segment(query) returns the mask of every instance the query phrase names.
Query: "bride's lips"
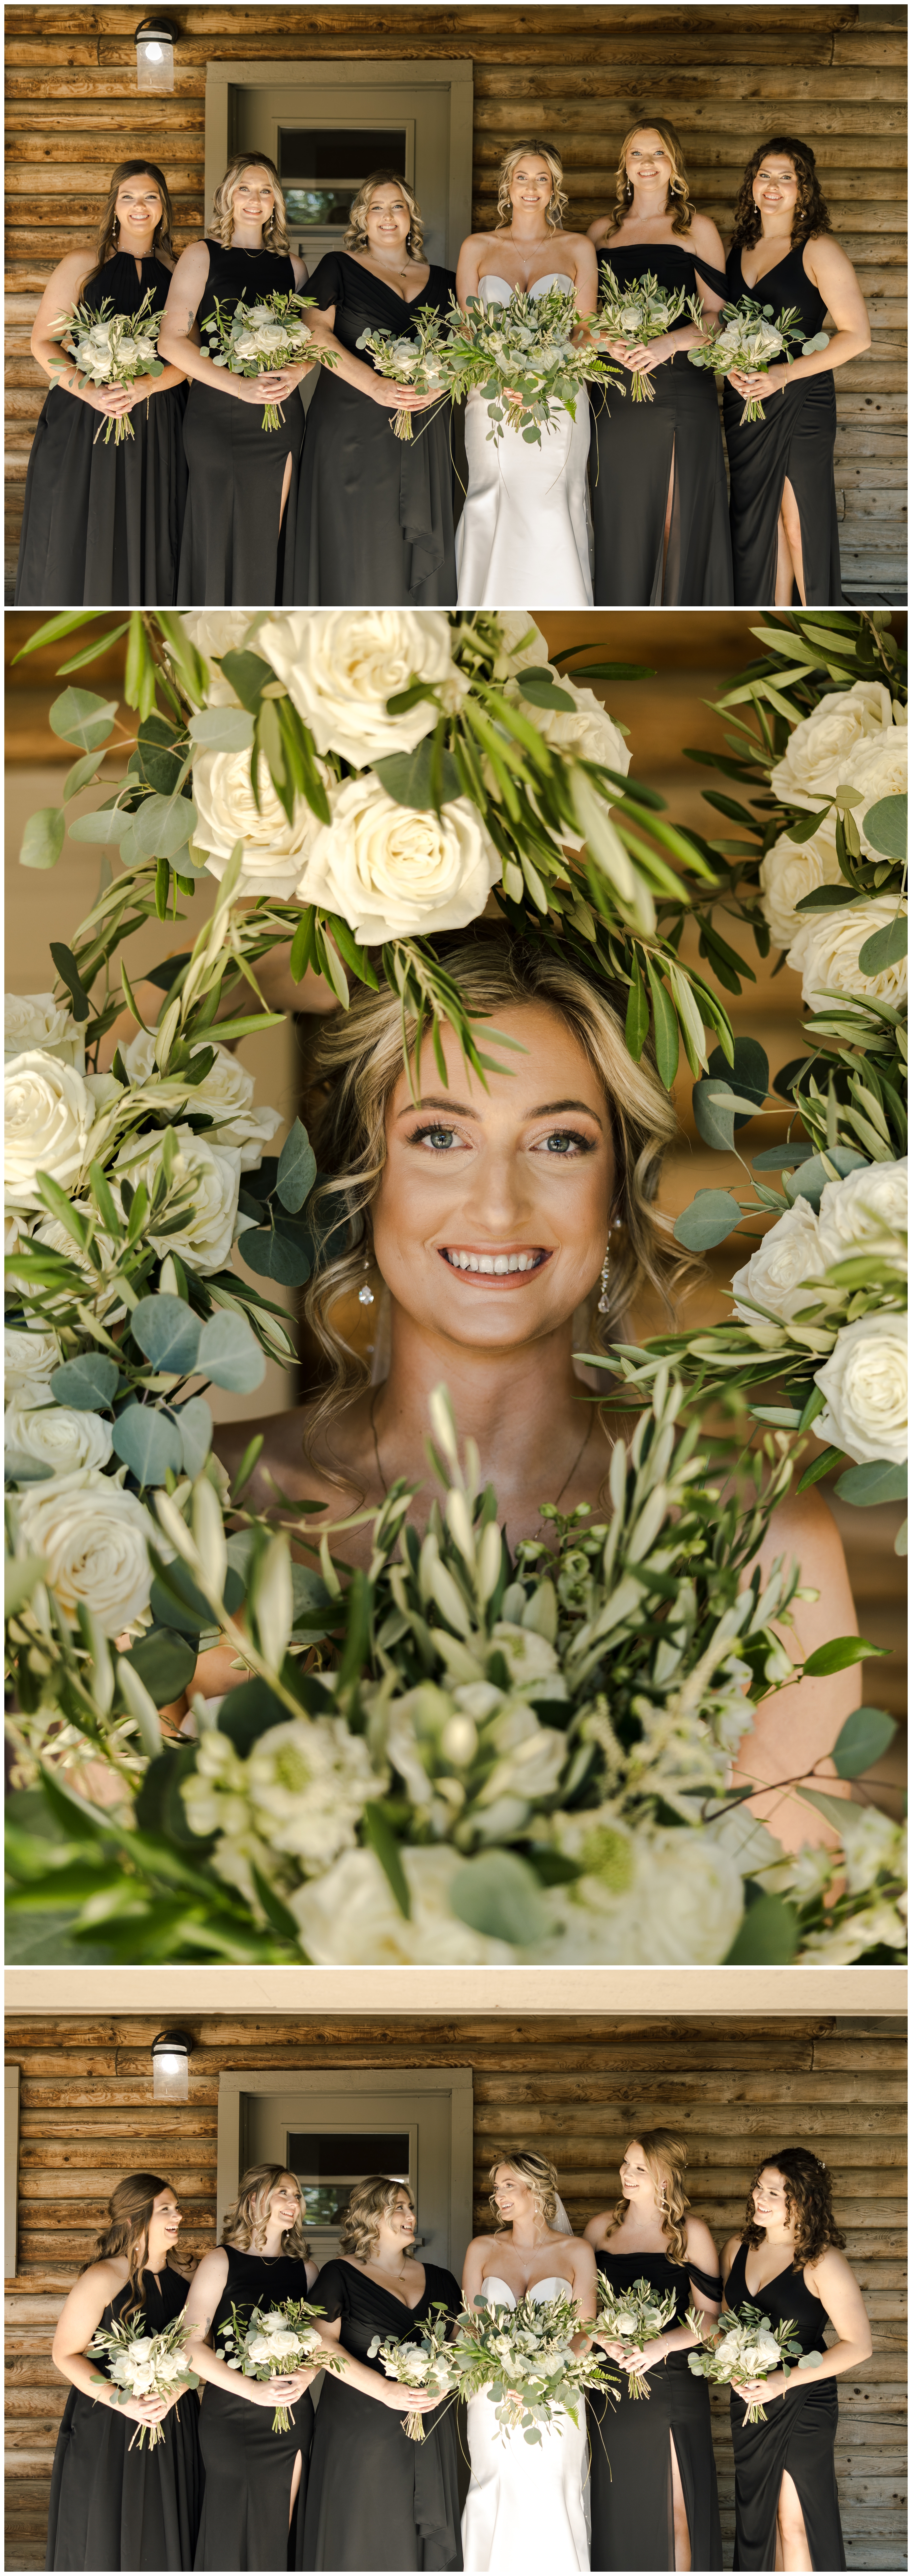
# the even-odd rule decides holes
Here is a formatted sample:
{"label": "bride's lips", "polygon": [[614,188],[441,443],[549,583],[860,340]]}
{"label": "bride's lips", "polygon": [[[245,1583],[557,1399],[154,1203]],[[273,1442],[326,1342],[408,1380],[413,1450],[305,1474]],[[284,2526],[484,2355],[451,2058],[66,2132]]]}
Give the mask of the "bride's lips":
{"label": "bride's lips", "polygon": [[453,1275],[462,1283],[489,1290],[504,1291],[519,1288],[541,1272],[552,1257],[551,1249],[533,1245],[450,1245],[438,1247],[439,1256]]}

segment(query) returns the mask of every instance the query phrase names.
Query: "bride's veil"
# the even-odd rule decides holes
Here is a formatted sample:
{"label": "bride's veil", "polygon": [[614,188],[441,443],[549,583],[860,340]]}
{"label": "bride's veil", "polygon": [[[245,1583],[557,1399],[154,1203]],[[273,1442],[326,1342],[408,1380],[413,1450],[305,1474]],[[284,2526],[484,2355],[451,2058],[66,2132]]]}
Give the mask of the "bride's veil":
{"label": "bride's veil", "polygon": [[574,2231],[560,2196],[555,2195],[555,2211],[552,2223],[553,2231],[564,2235],[572,2236]]}

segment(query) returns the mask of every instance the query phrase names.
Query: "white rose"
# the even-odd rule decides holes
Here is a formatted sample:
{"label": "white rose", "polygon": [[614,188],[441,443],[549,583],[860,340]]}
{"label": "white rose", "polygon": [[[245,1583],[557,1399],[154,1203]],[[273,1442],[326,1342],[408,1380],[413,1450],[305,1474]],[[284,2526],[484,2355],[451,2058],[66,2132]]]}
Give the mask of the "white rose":
{"label": "white rose", "polygon": [[62,1351],[55,1335],[42,1329],[19,1331],[4,1327],[4,1369],[6,1396],[9,1402],[19,1401],[24,1406],[43,1406],[48,1400],[48,1381],[52,1372],[61,1365]]}
{"label": "white rose", "polygon": [[273,1850],[297,1855],[305,1872],[322,1871],[345,1849],[354,1846],[357,1826],[366,1804],[382,1791],[384,1784],[374,1769],[363,1737],[353,1735],[342,1718],[302,1718],[267,1730],[256,1742],[246,1765],[246,1787],[255,1828]]}
{"label": "white rose", "polygon": [[815,1382],[826,1397],[826,1406],[813,1425],[815,1438],[844,1450],[855,1463],[884,1459],[895,1465],[905,1464],[908,1453],[908,1349],[904,1316],[878,1311],[841,1328],[828,1360],[815,1372]]}
{"label": "white rose", "polygon": [[[189,1179],[193,1189],[178,1230],[158,1237],[151,1219],[147,1238],[162,1257],[172,1252],[202,1274],[218,1271],[228,1264],[235,1234],[242,1159],[238,1148],[209,1143],[207,1137],[182,1124],[170,1130],[178,1148],[175,1170],[175,1187]],[[134,1188],[143,1180],[151,1196],[162,1159],[163,1131],[136,1134],[120,1151],[110,1176],[117,1197],[117,1176],[126,1177]]]}
{"label": "white rose", "polygon": [[630,767],[630,754],[623,737],[608,713],[590,688],[577,686],[565,674],[556,674],[560,691],[572,696],[575,711],[548,710],[525,699],[518,688],[509,690],[510,696],[555,750],[600,764],[625,776]]}
{"label": "white rose", "polygon": [[5,1198],[10,1207],[44,1208],[34,1180],[38,1169],[47,1173],[64,1188],[74,1188],[89,1157],[89,1135],[97,1107],[88,1084],[76,1067],[41,1049],[30,1049],[18,1055],[5,1069]]}
{"label": "white rose", "polygon": [[[218,1132],[211,1140],[220,1147],[235,1146],[240,1150],[242,1172],[258,1168],[265,1148],[281,1123],[280,1112],[268,1107],[253,1108],[254,1078],[228,1048],[216,1044],[214,1037],[192,1045],[191,1058],[215,1044],[215,1061],[201,1082],[183,1087],[178,1078],[167,1077],[168,1086],[182,1092],[188,1103],[216,1119]],[[163,1088],[154,1060],[155,1032],[142,1031],[120,1052],[131,1083],[140,1084],[155,1079],[157,1090]]]}
{"label": "white rose", "polygon": [[549,649],[545,637],[532,618],[522,611],[502,611],[497,614],[502,642],[500,653],[494,665],[494,680],[502,680],[528,667],[549,667]]}
{"label": "white rose", "polygon": [[561,1919],[559,1932],[529,1954],[537,1964],[714,1965],[725,1959],[743,1915],[743,1879],[734,1858],[704,1832],[683,1828],[630,1832],[609,1808],[552,1817],[556,1847],[583,1867],[582,1878],[551,1891],[552,1902]]}
{"label": "white rose", "polygon": [[342,916],[365,945],[379,944],[391,937],[461,928],[482,914],[491,887],[501,879],[501,858],[476,807],[464,796],[444,804],[440,815],[396,804],[375,777],[349,779],[331,795],[332,823],[318,829],[296,891],[301,903],[319,903]]}
{"label": "white rose", "polygon": [[286,1900],[299,1923],[303,1947],[315,1965],[462,1965],[507,1966],[516,1956],[509,1944],[480,1935],[450,1911],[449,1886],[455,1872],[463,1866],[463,1855],[451,1846],[416,1848],[399,1846],[399,1855],[411,1893],[412,1913],[408,1920],[399,1910],[384,1871],[373,1852],[363,1848],[346,1854],[326,1875],[294,1891]]}
{"label": "white rose", "polygon": [[24,994],[7,994],[4,998],[5,1028],[5,1059],[9,1060],[25,1051],[37,1049],[75,1066],[81,1073],[84,1069],[84,1032],[69,1011],[57,1003],[52,993]]}
{"label": "white rose", "polygon": [[158,1540],[158,1530],[137,1497],[123,1489],[118,1476],[111,1477],[89,1466],[27,1488],[18,1502],[19,1533],[28,1550],[47,1560],[48,1582],[67,1617],[74,1618],[78,1603],[84,1602],[110,1637],[132,1626],[148,1608],[152,1576],[147,1551],[147,1539]]}
{"label": "white rose", "polygon": [[825,1266],[833,1265],[870,1246],[907,1275],[908,1158],[897,1160],[855,1169],[839,1181],[827,1183],[822,1193],[819,1216],[819,1243]]}
{"label": "white rose", "polygon": [[739,1320],[752,1325],[762,1320],[751,1308],[760,1307],[782,1321],[791,1321],[798,1309],[811,1303],[812,1294],[801,1283],[822,1276],[827,1264],[819,1246],[817,1217],[808,1200],[801,1197],[772,1226],[748,1262],[733,1275],[732,1286],[736,1301],[734,1311]]}
{"label": "white rose", "polygon": [[256,633],[251,631],[254,621],[249,610],[221,610],[184,613],[182,621],[189,640],[209,665],[209,684],[207,690],[207,705],[240,704],[235,692],[212,658],[245,647],[258,650]]}
{"label": "white rose", "polygon": [[835,828],[831,814],[809,840],[798,846],[784,834],[766,854],[760,866],[761,907],[775,945],[787,951],[810,917],[797,912],[797,903],[806,895],[823,884],[836,884],[842,881],[835,843]]}
{"label": "white rose", "polygon": [[895,1008],[901,1008],[908,990],[908,961],[906,956],[872,976],[859,965],[859,953],[869,938],[892,923],[899,912],[905,917],[906,904],[898,906],[893,895],[881,895],[867,902],[855,904],[819,917],[809,915],[789,950],[787,963],[802,975],[802,999],[811,1009],[822,1010],[829,991],[863,1000],[869,995]]}
{"label": "white rose", "polygon": [[258,761],[259,811],[252,793],[249,751],[201,751],[193,761],[193,790],[199,818],[193,845],[206,853],[207,870],[220,880],[238,840],[245,846],[237,893],[271,894],[285,900],[291,897],[312,838],[320,825],[305,798],[297,796],[291,824],[275,791],[265,757],[261,754]]}
{"label": "white rose", "polygon": [[871,1890],[880,1871],[905,1879],[906,1827],[874,1806],[861,1808],[847,1801],[845,1820],[840,1822],[839,1833],[845,1855],[847,1884],[852,1895],[864,1894]]}
{"label": "white rose", "polygon": [[864,805],[853,808],[853,818],[858,828],[865,855],[876,861],[884,856],[867,838],[865,826],[868,810],[883,798],[908,793],[908,732],[905,723],[896,722],[889,730],[866,738],[855,747],[849,764],[848,782],[863,791]]}
{"label": "white rose", "polygon": [[387,701],[419,678],[440,691],[444,705],[455,710],[470,685],[453,661],[451,629],[443,611],[355,610],[298,611],[267,620],[258,630],[257,649],[272,663],[322,754],[333,750],[359,769],[388,753],[414,747],[437,723],[438,707],[423,699],[407,712],[388,716]]}
{"label": "white rose", "polygon": [[100,1468],[107,1464],[113,1453],[112,1427],[97,1414],[59,1406],[50,1398],[46,1403],[38,1405],[9,1404],[4,1421],[4,1439],[6,1450],[34,1460],[59,1475],[84,1466]]}
{"label": "white rose", "polygon": [[785,754],[772,770],[770,782],[773,792],[785,802],[811,809],[836,792],[838,785],[851,783],[849,763],[866,737],[878,736],[893,726],[894,710],[889,690],[881,683],[866,680],[825,696],[811,713],[794,727]]}

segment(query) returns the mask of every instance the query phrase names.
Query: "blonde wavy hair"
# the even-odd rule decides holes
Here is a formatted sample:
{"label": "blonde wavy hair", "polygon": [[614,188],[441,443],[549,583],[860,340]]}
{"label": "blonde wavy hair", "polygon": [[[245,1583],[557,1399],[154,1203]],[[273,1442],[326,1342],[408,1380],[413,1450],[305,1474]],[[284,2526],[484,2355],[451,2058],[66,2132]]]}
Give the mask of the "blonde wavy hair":
{"label": "blonde wavy hair", "polygon": [[311,2250],[303,2231],[303,2212],[299,2185],[296,2177],[279,2164],[263,2163],[248,2169],[241,2180],[236,2201],[224,2219],[221,2243],[235,2250],[258,2252],[265,2237],[269,2207],[273,2192],[280,2181],[291,2183],[298,2194],[300,2214],[292,2227],[282,2233],[281,2253],[304,2263]]}
{"label": "blonde wavy hair", "polygon": [[668,120],[657,117],[640,119],[625,135],[619,156],[616,181],[616,204],[611,213],[612,231],[618,230],[629,212],[633,201],[634,189],[626,170],[626,156],[636,136],[645,131],[657,131],[674,164],[664,211],[669,212],[674,208],[673,233],[684,234],[689,231],[696,209],[691,198],[683,146],[676,129]]}
{"label": "blonde wavy hair", "polygon": [[238,181],[245,171],[255,166],[267,169],[274,193],[273,209],[262,231],[263,248],[276,253],[288,253],[290,249],[284,198],[275,164],[265,153],[239,152],[232,156],[214,197],[211,236],[226,248],[230,247],[234,229],[233,202]]}
{"label": "blonde wavy hair", "polygon": [[343,2223],[339,2243],[340,2254],[349,2255],[362,2262],[371,2261],[379,2230],[380,2219],[395,2209],[403,2191],[413,2207],[408,2184],[385,2175],[365,2178],[353,2188]]}
{"label": "blonde wavy hair", "polygon": [[414,190],[401,174],[391,168],[379,168],[363,180],[351,202],[347,227],[343,240],[343,249],[348,252],[364,252],[368,245],[366,218],[374,192],[382,185],[398,186],[409,208],[411,220],[406,245],[407,256],[417,262],[423,262],[423,219]]}
{"label": "blonde wavy hair", "polygon": [[492,2189],[489,2199],[499,2233],[510,2224],[501,2220],[493,2188],[498,2172],[505,2169],[527,2183],[532,2192],[537,2212],[546,2226],[551,2227],[555,2218],[558,2193],[558,2176],[556,2167],[544,2156],[533,2150],[521,2149],[514,2153],[505,2152],[497,2157],[489,2169],[489,2179]]}
{"label": "blonde wavy hair", "polygon": [[545,212],[546,226],[553,231],[562,229],[564,215],[570,202],[563,186],[563,163],[555,146],[541,139],[533,137],[510,149],[503,157],[498,172],[498,194],[497,198],[498,230],[509,224],[512,212],[509,190],[516,169],[524,156],[533,156],[545,162],[552,177],[552,193]]}
{"label": "blonde wavy hair", "polygon": [[[619,1223],[611,1238],[608,1312],[595,1312],[597,1280],[592,1286],[587,1348],[600,1350],[619,1338],[634,1292],[647,1282],[673,1311],[672,1290],[690,1268],[671,1239],[671,1223],[655,1207],[663,1157],[676,1132],[675,1110],[659,1081],[648,1047],[639,1065],[629,1055],[624,1034],[627,988],[598,988],[577,966],[514,938],[496,923],[478,923],[468,931],[434,941],[441,967],[457,982],[467,1007],[497,1024],[497,1013],[510,1005],[544,1003],[554,1010],[577,1040],[606,1092],[615,1160],[614,1205],[605,1211],[607,1242],[610,1217]],[[380,1190],[386,1157],[386,1112],[402,1070],[402,1014],[400,1000],[386,987],[377,992],[357,990],[347,1012],[325,1017],[314,1042],[313,1077],[328,1086],[312,1126],[319,1171],[332,1175],[315,1194],[313,1214],[319,1252],[305,1301],[306,1320],[331,1368],[331,1377],[311,1415],[309,1441],[341,1404],[369,1384],[370,1368],[333,1323],[333,1308],[357,1291],[373,1258],[372,1211]],[[349,1240],[344,1250],[333,1252],[331,1239],[347,1217]],[[409,1045],[415,1038],[415,1015],[406,1014]]]}
{"label": "blonde wavy hair", "polygon": [[[686,2146],[665,2129],[642,2130],[630,2143],[641,2148],[655,2182],[660,2187],[661,2197],[659,2206],[663,2233],[667,2239],[669,2260],[675,2265],[683,2266],[686,2261],[685,2213],[691,2205],[684,2188],[684,2179],[688,2160]],[[608,2234],[621,2225],[630,2205],[625,2196],[616,2202]]]}

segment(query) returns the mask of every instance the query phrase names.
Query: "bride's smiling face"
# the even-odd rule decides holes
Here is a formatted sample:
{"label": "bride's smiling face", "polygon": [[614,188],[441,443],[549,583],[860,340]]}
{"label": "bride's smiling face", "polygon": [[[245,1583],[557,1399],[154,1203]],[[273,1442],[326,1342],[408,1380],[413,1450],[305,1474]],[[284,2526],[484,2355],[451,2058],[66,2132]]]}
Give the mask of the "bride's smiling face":
{"label": "bride's smiling face", "polygon": [[441,1032],[448,1086],[442,1086],[429,1039],[421,1052],[421,1100],[413,1104],[404,1070],[389,1103],[386,1122],[387,1158],[373,1212],[374,1250],[380,1273],[397,1303],[417,1325],[470,1349],[501,1349],[541,1338],[565,1325],[598,1279],[605,1251],[615,1176],[608,1106],[598,1077],[566,1022],[547,1005],[536,1002],[499,1009],[495,1026],[525,1051],[507,1054],[479,1026],[480,1049],[507,1061],[513,1070],[487,1073],[488,1088],[466,1071],[458,1043],[448,1026]]}
{"label": "bride's smiling face", "polygon": [[502,2223],[509,2225],[535,2215],[537,2207],[536,2197],[528,2181],[514,2173],[509,2166],[498,2167],[492,2187],[492,2194],[496,2202],[498,2215]]}
{"label": "bride's smiling face", "polygon": [[517,165],[509,182],[509,196],[511,205],[515,210],[526,213],[545,212],[551,200],[554,182],[548,163],[534,155],[527,155]]}

